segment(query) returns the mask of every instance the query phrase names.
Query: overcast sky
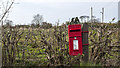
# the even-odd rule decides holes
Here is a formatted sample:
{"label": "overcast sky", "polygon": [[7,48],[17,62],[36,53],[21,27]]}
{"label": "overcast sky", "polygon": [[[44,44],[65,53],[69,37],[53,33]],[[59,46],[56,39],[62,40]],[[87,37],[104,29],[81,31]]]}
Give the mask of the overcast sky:
{"label": "overcast sky", "polygon": [[15,25],[16,24],[30,24],[33,19],[33,16],[37,14],[43,15],[44,19],[44,21],[46,21],[53,24],[56,24],[54,23],[58,21],[59,18],[60,23],[62,23],[68,21],[70,18],[78,16],[77,17],[83,16],[81,15],[86,15],[90,16],[90,8],[93,7],[93,15],[97,17],[97,18],[101,18],[101,13],[100,13],[102,9],[103,6],[105,9],[105,22],[109,22],[111,19],[115,17],[117,22],[118,16],[118,0],[15,0],[17,1],[15,2],[20,4],[15,4],[11,10],[10,14],[8,18],[9,19],[13,21]]}

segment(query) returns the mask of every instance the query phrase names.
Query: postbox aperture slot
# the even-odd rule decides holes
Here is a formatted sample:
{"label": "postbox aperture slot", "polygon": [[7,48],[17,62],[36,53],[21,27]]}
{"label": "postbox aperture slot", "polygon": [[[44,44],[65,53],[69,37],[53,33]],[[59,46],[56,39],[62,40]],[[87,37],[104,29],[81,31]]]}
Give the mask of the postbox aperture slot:
{"label": "postbox aperture slot", "polygon": [[81,29],[78,29],[74,30],[70,30],[70,32],[79,32],[80,30]]}

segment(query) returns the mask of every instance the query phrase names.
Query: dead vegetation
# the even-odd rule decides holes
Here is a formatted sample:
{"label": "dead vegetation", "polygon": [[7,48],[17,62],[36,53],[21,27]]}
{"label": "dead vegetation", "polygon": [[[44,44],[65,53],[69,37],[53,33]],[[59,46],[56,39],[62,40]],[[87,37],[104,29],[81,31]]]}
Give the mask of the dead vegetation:
{"label": "dead vegetation", "polygon": [[[76,56],[70,56],[69,53],[68,34],[68,29],[66,25],[61,25],[63,26],[55,26],[49,29],[35,28],[31,28],[33,27],[19,29],[18,27],[12,28],[12,27],[4,29],[2,35],[3,57],[2,55],[3,61],[3,66],[11,65],[14,66],[14,65],[19,66],[19,65],[26,66],[34,65],[39,66],[61,66],[67,66],[80,65],[80,61],[82,64],[82,57],[85,55],[81,56],[80,55]],[[118,66],[120,65],[119,61],[120,57],[119,47],[120,48],[118,37],[118,27],[116,26],[113,27],[111,24],[95,24],[91,27],[89,27],[89,62],[91,62],[95,64],[100,64],[104,66],[110,66],[110,65],[114,66]]]}

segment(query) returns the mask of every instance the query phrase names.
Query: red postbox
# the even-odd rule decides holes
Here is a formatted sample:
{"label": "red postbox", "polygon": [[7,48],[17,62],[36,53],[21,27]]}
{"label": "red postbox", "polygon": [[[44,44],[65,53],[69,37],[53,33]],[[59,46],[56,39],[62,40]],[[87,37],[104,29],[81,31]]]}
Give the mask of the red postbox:
{"label": "red postbox", "polygon": [[81,56],[82,54],[82,38],[81,31],[82,33],[81,26],[80,24],[75,24],[77,25],[69,25],[68,28],[69,42],[69,54],[73,56],[76,55],[78,55],[80,53]]}

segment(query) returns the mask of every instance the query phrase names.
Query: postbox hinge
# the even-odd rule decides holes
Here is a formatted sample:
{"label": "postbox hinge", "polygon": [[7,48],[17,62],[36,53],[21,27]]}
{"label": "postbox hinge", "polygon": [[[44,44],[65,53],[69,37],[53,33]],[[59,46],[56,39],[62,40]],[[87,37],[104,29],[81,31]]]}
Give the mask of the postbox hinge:
{"label": "postbox hinge", "polygon": [[82,33],[89,33],[89,31],[82,31]]}

